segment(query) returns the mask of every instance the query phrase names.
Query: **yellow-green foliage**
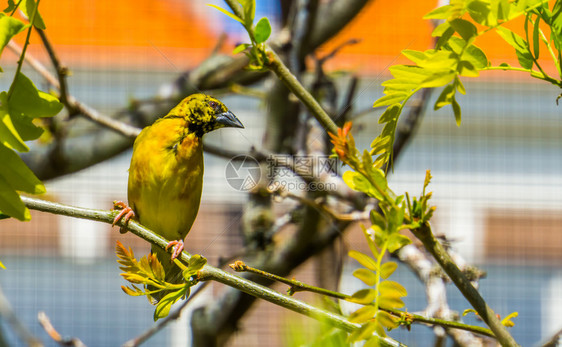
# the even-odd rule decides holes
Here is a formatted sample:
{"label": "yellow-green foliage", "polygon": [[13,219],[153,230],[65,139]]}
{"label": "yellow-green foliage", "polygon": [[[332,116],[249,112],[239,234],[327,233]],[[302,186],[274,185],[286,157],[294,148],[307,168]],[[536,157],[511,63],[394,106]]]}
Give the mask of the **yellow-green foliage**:
{"label": "yellow-green foliage", "polygon": [[[156,303],[156,308],[154,314],[154,320],[166,317],[169,314],[171,306],[181,298],[189,296],[190,288],[198,282],[197,275],[206,263],[206,259],[199,255],[192,255],[187,266],[176,259],[174,261],[182,270],[184,283],[176,284],[170,283],[165,281],[165,272],[163,267],[153,252],[137,261],[131,248],[127,249],[117,240],[116,250],[117,260],[121,266],[120,269],[125,272],[121,274],[124,279],[131,283],[131,287],[122,286],[123,291],[127,294],[133,296],[140,296],[145,295],[151,300],[152,294],[163,292],[167,293],[161,300]],[[134,285],[139,284],[143,285],[142,289]]]}

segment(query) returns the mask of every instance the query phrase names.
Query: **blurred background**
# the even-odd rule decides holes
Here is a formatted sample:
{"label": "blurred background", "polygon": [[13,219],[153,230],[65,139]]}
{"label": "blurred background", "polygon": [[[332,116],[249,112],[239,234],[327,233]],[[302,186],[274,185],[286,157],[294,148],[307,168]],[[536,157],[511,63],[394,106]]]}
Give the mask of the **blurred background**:
{"label": "blurred background", "polygon": [[[514,311],[520,312],[511,331],[519,344],[533,346],[562,327],[562,174],[562,122],[556,100],[559,92],[553,86],[535,81],[525,74],[485,73],[478,79],[464,80],[468,95],[457,97],[463,111],[462,125],[457,127],[450,107],[436,112],[429,107],[417,133],[397,162],[389,180],[393,191],[420,194],[426,169],[432,171],[433,204],[437,206],[433,230],[446,235],[456,250],[470,263],[477,265],[489,275],[479,283],[483,296],[502,317]],[[68,80],[70,92],[78,99],[109,115],[128,107],[130,101],[153,97],[185,71],[193,68],[210,56],[220,40],[225,40],[218,50],[226,55],[245,37],[239,25],[205,4],[209,2],[226,7],[221,1],[106,1],[64,0],[41,3],[40,9],[58,56],[72,73]],[[118,346],[152,326],[153,308],[146,300],[125,295],[119,287],[126,283],[120,278],[114,250],[116,239],[134,248],[138,258],[150,249],[140,238],[120,234],[107,225],[32,211],[32,222],[0,221],[0,258],[8,269],[0,271],[0,284],[13,309],[30,330],[50,347],[55,345],[37,323],[37,311],[45,311],[62,336],[76,336],[89,346]],[[346,46],[324,66],[327,72],[342,74],[342,84],[352,74],[360,77],[357,95],[352,104],[356,110],[368,110],[382,94],[381,83],[388,78],[388,66],[406,62],[399,52],[404,49],[430,49],[432,24],[421,17],[438,5],[436,1],[402,1],[378,0],[370,2],[352,23],[320,49],[320,56],[352,38],[361,42]],[[236,254],[243,246],[239,228],[247,194],[231,187],[224,176],[228,160],[207,154],[204,191],[199,215],[186,241],[186,251],[206,255],[211,265]],[[114,200],[126,200],[127,171],[131,154],[130,150],[96,166],[47,182],[47,198],[67,204],[109,210]],[[243,321],[229,346],[287,346],[297,327],[309,320],[265,302],[258,302]],[[258,98],[228,95],[221,98],[246,126],[243,130],[226,129],[210,134],[205,142],[244,153],[262,144],[265,109]],[[395,279],[407,288],[406,306],[410,312],[424,310],[426,303],[424,288],[408,269],[401,265]],[[176,346],[189,342],[187,313],[182,318],[149,340],[145,346]],[[512,49],[493,33],[477,43],[494,63],[517,64]],[[368,112],[353,122],[359,149],[367,147],[380,130],[377,112]],[[400,328],[389,334],[412,347],[428,345],[433,333],[430,328],[415,324],[410,332]],[[278,35],[280,10],[277,0],[258,0],[256,18],[266,16],[273,22],[273,36]],[[340,290],[351,294],[363,285],[350,274],[359,265],[346,257]],[[16,56],[9,52],[3,52],[1,84],[6,91],[13,76]],[[365,250],[360,229],[355,225],[344,236],[345,249]],[[315,261],[309,261],[292,274],[298,279],[315,283]],[[460,312],[470,306],[453,286],[447,292],[451,308]],[[29,53],[49,67],[49,60],[37,37],[33,37]],[[23,344],[3,320],[0,325],[8,345]],[[36,72],[23,67],[40,89],[46,89]],[[213,283],[200,300],[222,290],[222,285]],[[296,297],[313,302],[317,298],[297,292]],[[479,324],[474,318],[466,317],[465,322]],[[284,286],[273,286],[283,292]]]}

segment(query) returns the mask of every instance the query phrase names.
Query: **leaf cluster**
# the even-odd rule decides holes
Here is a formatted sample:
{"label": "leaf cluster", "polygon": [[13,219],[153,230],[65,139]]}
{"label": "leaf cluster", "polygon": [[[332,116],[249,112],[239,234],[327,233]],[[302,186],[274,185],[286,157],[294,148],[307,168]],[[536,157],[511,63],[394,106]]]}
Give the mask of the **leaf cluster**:
{"label": "leaf cluster", "polygon": [[389,187],[385,173],[380,168],[381,162],[372,158],[377,152],[376,145],[381,143],[375,140],[372,150],[361,153],[356,149],[354,139],[351,132],[352,124],[348,122],[334,134],[329,134],[334,145],[334,154],[353,170],[343,173],[343,179],[349,187],[378,200],[378,208],[370,211],[370,227],[362,227],[368,245],[372,255],[368,255],[352,250],[348,255],[358,261],[363,267],[354,271],[353,275],[372,288],[358,290],[347,300],[356,303],[364,305],[349,316],[350,321],[363,324],[360,328],[349,335],[348,342],[367,341],[365,345],[374,346],[379,345],[380,337],[386,336],[385,329],[391,330],[401,324],[410,325],[410,321],[392,315],[387,311],[405,306],[401,298],[407,295],[406,289],[397,282],[388,279],[398,266],[394,261],[382,262],[387,252],[392,253],[411,243],[410,239],[400,232],[405,229],[415,229],[430,221],[436,208],[429,205],[429,200],[432,196],[431,192],[425,193],[431,179],[430,170],[426,172],[422,193],[420,197],[411,201],[408,194],[397,196]]}
{"label": "leaf cluster", "polygon": [[[33,82],[20,71],[25,52],[25,47],[30,42],[27,40],[12,83],[9,90],[0,92],[0,160],[4,163],[0,167],[0,215],[4,214],[22,220],[30,220],[30,213],[19,197],[19,192],[24,192],[32,194],[40,194],[45,192],[45,187],[15,152],[28,152],[29,148],[26,142],[39,138],[43,131],[36,123],[38,119],[55,116],[63,107],[56,97],[37,89]],[[0,15],[0,55],[11,39],[27,29],[28,37],[33,27],[44,29],[45,25],[38,11],[38,2],[31,0],[21,0],[17,5],[12,1],[8,1],[8,6]],[[12,16],[18,6],[34,25],[27,24]]]}
{"label": "leaf cluster", "polygon": [[249,68],[253,70],[262,70],[266,68],[264,66],[268,59],[265,48],[265,43],[271,34],[271,26],[268,18],[265,17],[261,18],[254,26],[256,0],[236,0],[242,8],[240,16],[218,6],[211,4],[209,6],[213,7],[229,17],[241,23],[247,32],[252,43],[242,43],[235,47],[232,54],[236,54],[244,51],[250,60]]}
{"label": "leaf cluster", "polygon": [[[432,35],[436,40],[435,48],[423,51],[405,49],[401,53],[413,63],[393,66],[389,69],[393,78],[382,83],[384,96],[375,101],[373,107],[387,107],[379,119],[379,124],[385,124],[382,132],[372,144],[373,154],[378,155],[377,162],[381,165],[392,165],[392,151],[398,119],[408,100],[418,91],[425,88],[442,88],[434,106],[435,111],[450,104],[457,124],[461,125],[461,107],[457,100],[457,93],[467,94],[460,77],[477,77],[482,70],[505,70],[528,71],[532,76],[562,87],[561,81],[546,74],[538,61],[541,44],[546,46],[561,76],[562,66],[560,47],[562,40],[562,6],[558,0],[550,11],[547,0],[510,1],[506,0],[457,0],[431,11],[424,18],[442,22],[433,29]],[[492,30],[496,31],[506,42],[514,48],[521,68],[510,66],[504,63],[498,66],[492,66],[483,51],[474,43],[478,37]],[[524,38],[502,25],[522,15],[525,15]],[[541,29],[540,22],[544,22],[550,30],[548,39]]]}
{"label": "leaf cluster", "polygon": [[426,193],[426,189],[430,182],[432,177],[429,169],[428,171],[427,169],[422,192],[421,196],[417,200],[415,196],[411,202],[408,193],[406,193],[406,200],[408,207],[409,213],[413,222],[412,227],[415,227],[427,223],[431,218],[436,208],[435,206],[429,206],[429,200],[432,196],[432,192]]}
{"label": "leaf cluster", "polygon": [[[198,283],[197,275],[206,263],[206,259],[199,255],[192,255],[187,266],[176,259],[174,261],[182,270],[183,283],[170,283],[165,280],[165,270],[154,253],[148,255],[143,257],[137,261],[131,248],[127,249],[117,240],[116,248],[117,262],[121,265],[120,269],[125,272],[121,274],[124,279],[131,283],[131,287],[123,286],[120,288],[127,294],[133,296],[141,296],[146,295],[150,302],[154,303],[152,296],[157,293],[167,293],[156,304],[154,315],[154,321],[166,317],[169,313],[172,305],[180,299],[189,296],[191,287]],[[137,287],[135,284],[141,284],[142,288]]]}
{"label": "leaf cluster", "polygon": [[[379,224],[372,223],[377,227],[368,229],[362,228],[372,253],[372,257],[363,253],[352,250],[348,255],[358,261],[363,267],[354,271],[353,275],[372,288],[361,289],[351,296],[348,301],[364,305],[349,316],[351,322],[362,324],[361,328],[350,334],[347,342],[354,342],[366,340],[366,345],[377,346],[380,338],[386,336],[385,328],[389,330],[396,328],[401,320],[382,309],[394,309],[404,307],[402,297],[407,295],[406,289],[399,283],[388,279],[398,267],[397,263],[392,261],[382,262],[386,250],[393,252],[411,241],[408,238],[398,233],[392,233],[388,235],[381,229]],[[378,223],[381,219],[372,211],[372,219],[376,219]]]}

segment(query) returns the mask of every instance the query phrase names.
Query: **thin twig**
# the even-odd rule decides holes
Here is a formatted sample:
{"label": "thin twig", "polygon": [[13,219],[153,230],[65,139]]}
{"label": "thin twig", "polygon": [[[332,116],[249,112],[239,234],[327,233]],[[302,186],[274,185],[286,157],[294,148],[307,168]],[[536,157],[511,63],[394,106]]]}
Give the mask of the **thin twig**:
{"label": "thin twig", "polygon": [[282,189],[278,189],[273,192],[283,198],[288,198],[299,202],[303,204],[311,207],[317,210],[322,213],[327,214],[331,218],[335,220],[341,221],[352,222],[366,220],[370,219],[368,211],[354,211],[350,213],[338,213],[333,211],[323,204],[317,203],[316,201],[303,197],[294,194]]}
{"label": "thin twig", "polygon": [[[70,94],[66,94],[66,99],[60,98],[62,103],[68,108],[71,113],[74,112],[82,114],[87,118],[105,127],[130,138],[135,138],[140,132],[142,130],[119,121],[99,112],[86,104],[79,101]],[[25,61],[33,68],[50,84],[55,88],[61,91],[61,97],[62,95],[61,81],[65,80],[64,78],[58,79],[49,72],[47,68],[40,62],[30,54],[26,54]],[[21,56],[23,49],[13,42],[10,42],[8,46],[14,53]],[[53,52],[53,56],[57,57]]]}
{"label": "thin twig", "polygon": [[37,0],[33,11],[31,16],[30,23],[31,23],[27,33],[25,42],[21,52],[20,57],[17,63],[17,66],[13,81],[10,87],[7,96],[8,101],[13,93],[16,83],[16,82],[21,71],[22,66],[25,58],[27,48],[29,45],[30,40],[30,36],[34,26],[34,21],[37,13],[40,0]]}
{"label": "thin twig", "polygon": [[32,334],[22,322],[21,322],[12,309],[10,304],[8,300],[0,287],[0,317],[2,318],[13,327],[14,330],[25,343],[29,346],[38,347],[43,345],[41,341]]}
{"label": "thin twig", "polygon": [[52,325],[48,316],[42,310],[38,314],[38,320],[40,324],[48,335],[56,342],[61,346],[76,347],[87,347],[80,339],[76,338],[63,338]]}
{"label": "thin twig", "polygon": [[562,338],[562,328],[561,328],[545,341],[540,344],[541,347],[555,347],[559,346],[559,344]]}
{"label": "thin twig", "polygon": [[[289,279],[269,273],[265,271],[248,266],[242,261],[237,261],[229,266],[237,272],[246,272],[253,273],[268,279],[289,285],[288,294],[292,295],[297,292],[302,291],[306,291],[344,300],[351,298],[351,296],[346,294],[321,288],[303,283],[294,279]],[[405,319],[409,322],[415,322],[452,328],[468,331],[491,337],[495,337],[492,331],[482,327],[469,325],[463,323],[434,318],[430,318],[394,309],[390,309],[381,307],[381,309],[398,317]]]}
{"label": "thin twig", "polygon": [[60,61],[53,47],[44,30],[36,29],[47,51],[52,63],[54,67],[59,81],[60,99],[61,103],[67,104],[68,94],[68,90],[66,78],[68,74],[68,69],[61,65]]}

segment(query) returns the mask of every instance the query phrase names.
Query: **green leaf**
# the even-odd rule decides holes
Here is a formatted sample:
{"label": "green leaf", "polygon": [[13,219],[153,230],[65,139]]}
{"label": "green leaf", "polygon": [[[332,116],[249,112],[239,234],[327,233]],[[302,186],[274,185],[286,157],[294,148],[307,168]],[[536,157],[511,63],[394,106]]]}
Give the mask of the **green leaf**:
{"label": "green leaf", "polygon": [[258,23],[256,25],[254,33],[255,37],[256,43],[262,43],[266,41],[269,37],[271,33],[271,27],[268,18],[265,17],[260,19]]}
{"label": "green leaf", "polygon": [[378,212],[374,209],[373,208],[370,212],[370,219],[372,224],[377,226],[382,230],[386,230],[387,226],[386,219]]}
{"label": "green leaf", "polygon": [[399,207],[394,207],[389,210],[387,214],[388,225],[388,229],[391,233],[396,231],[403,223],[403,222],[405,207],[403,207],[397,206]]}
{"label": "green leaf", "polygon": [[[502,20],[510,20],[510,14],[512,6],[510,5],[510,1],[508,0],[499,0],[497,8],[498,9],[496,13],[497,19]],[[523,1],[518,2],[523,4]]]}
{"label": "green leaf", "polygon": [[212,4],[206,4],[209,6],[214,8],[218,10],[224,14],[237,21],[244,25],[244,21],[241,18],[234,14],[216,5]]}
{"label": "green leaf", "polygon": [[390,235],[388,241],[388,248],[389,252],[393,253],[394,252],[406,245],[410,244],[412,241],[408,237],[398,233],[393,233],[395,234]]}
{"label": "green leaf", "polygon": [[352,171],[346,171],[342,176],[344,181],[351,189],[362,192],[366,193],[372,189],[370,184],[367,179],[360,174],[356,172]]}
{"label": "green leaf", "polygon": [[[440,51],[435,51],[428,55],[427,59],[419,64],[419,66],[427,70],[426,73],[426,78],[438,72],[450,70],[454,70],[456,66],[458,59],[458,54],[449,50],[438,50]],[[456,37],[452,37],[451,40]],[[458,38],[456,39],[463,40]]]}
{"label": "green leaf", "polygon": [[349,321],[353,323],[357,323],[361,324],[366,322],[373,318],[377,313],[377,309],[373,306],[372,305],[368,305],[358,309],[349,316]]}
{"label": "green leaf", "polygon": [[208,260],[204,257],[198,254],[193,254],[190,259],[189,262],[188,268],[193,271],[198,271],[202,269],[206,264]]}
{"label": "green leaf", "polygon": [[63,106],[56,97],[38,90],[30,79],[20,72],[14,82],[13,91],[8,103],[10,112],[13,116],[25,115],[32,118],[39,117],[51,117],[57,114],[62,110]]}
{"label": "green leaf", "polygon": [[452,106],[455,118],[456,124],[459,128],[461,124],[461,110],[460,106],[456,100],[457,99],[453,96],[452,102]]}
{"label": "green leaf", "polygon": [[438,110],[444,106],[452,103],[452,100],[455,94],[455,89],[454,84],[448,84],[448,85],[444,87],[436,102],[435,101],[434,110]]}
{"label": "green leaf", "polygon": [[447,30],[443,33],[437,41],[436,44],[436,49],[440,49],[447,44],[450,39],[451,38],[452,38],[455,31],[452,27],[449,26]]}
{"label": "green leaf", "polygon": [[385,93],[388,94],[387,91],[393,91],[408,92],[417,87],[418,85],[419,84],[408,79],[404,79],[400,78],[401,79],[394,78],[396,79],[392,79],[382,82],[381,86],[385,87]]}
{"label": "green leaf", "polygon": [[471,77],[478,77],[479,73],[475,68],[470,62],[465,60],[461,60],[458,65],[457,70],[458,74],[462,76]]}
{"label": "green leaf", "polygon": [[383,307],[389,309],[396,308],[400,308],[405,306],[404,302],[398,296],[394,295],[381,295],[379,299],[379,303],[380,307]]}
{"label": "green leaf", "polygon": [[373,286],[376,282],[376,274],[372,271],[365,268],[358,268],[360,269],[356,269],[353,273],[353,277],[354,276],[362,281],[367,285],[369,286]]}
{"label": "green leaf", "polygon": [[454,71],[448,70],[438,71],[429,76],[421,83],[421,87],[426,88],[431,88],[443,86],[451,82],[455,78],[456,74]]}
{"label": "green leaf", "polygon": [[184,295],[186,290],[183,288],[176,291],[170,292],[159,301],[154,313],[154,322],[169,315],[170,310],[172,305],[180,299]]}
{"label": "green leaf", "polygon": [[374,259],[369,256],[358,251],[352,250],[348,251],[348,255],[356,260],[362,265],[368,269],[369,269],[373,271],[378,271],[378,267],[377,263]]}
{"label": "green leaf", "polygon": [[6,99],[7,99],[7,93],[3,91],[0,95],[0,144],[1,144],[7,147],[12,148],[21,152],[25,152],[30,151],[28,147],[24,142],[13,123],[12,118],[8,111]]}
{"label": "green leaf", "polygon": [[422,18],[425,19],[447,19],[451,15],[451,11],[454,7],[451,5],[445,5],[431,11]]}
{"label": "green leaf", "polygon": [[14,0],[8,0],[8,7],[7,7],[2,11],[5,13],[9,13],[14,11],[16,7]]}
{"label": "green leaf", "polygon": [[16,153],[2,145],[0,145],[0,160],[2,164],[0,167],[0,177],[2,177],[12,189],[33,194],[41,194],[46,192],[44,185],[25,164],[21,158]]}
{"label": "green leaf", "polygon": [[[383,200],[382,194],[386,192],[388,188],[388,184],[384,173],[381,169],[374,167],[371,162],[370,164],[363,163],[367,174],[370,179],[370,184],[374,184],[371,189],[368,193],[369,195],[378,199]],[[383,193],[379,192],[382,191]]]}
{"label": "green leaf", "polygon": [[188,266],[184,270],[182,274],[185,280],[189,281],[191,277],[195,275],[205,266],[207,262],[206,258],[200,255],[196,254],[193,254],[189,260]]}
{"label": "green leaf", "polygon": [[13,17],[7,16],[3,14],[0,14],[0,56],[2,53],[4,48],[13,37],[23,31],[27,26],[20,20]]}
{"label": "green leaf", "polygon": [[[363,231],[365,237],[367,241],[369,247],[372,253],[375,258],[379,256],[379,253],[374,242],[374,237],[372,237],[367,229],[361,224],[361,227]],[[371,228],[370,230],[373,230],[373,232],[375,231]]]}
{"label": "green leaf", "polygon": [[244,12],[244,18],[246,27],[251,27],[252,24],[254,19],[255,13],[255,0],[238,0],[238,2],[242,5]]}
{"label": "green leaf", "polygon": [[392,275],[397,268],[398,266],[399,265],[395,262],[390,261],[381,265],[381,267],[380,274],[383,279],[386,279]]}
{"label": "green leaf", "polygon": [[[378,123],[380,124],[387,123],[393,121],[397,121],[399,114],[401,106],[401,104],[393,104],[386,109],[380,117]],[[375,104],[376,106],[377,104],[378,100]]]}
{"label": "green leaf", "polygon": [[416,83],[420,82],[426,78],[431,73],[418,66],[406,65],[394,65],[389,68],[389,70],[393,76],[397,79],[408,80],[412,83]]}
{"label": "green leaf", "polygon": [[457,90],[458,91],[465,96],[466,92],[464,85],[463,85],[461,80],[457,77],[456,76],[454,84]]}
{"label": "green leaf", "polygon": [[531,69],[533,65],[532,57],[530,52],[525,41],[521,37],[510,30],[504,27],[498,27],[496,31],[502,38],[516,50],[516,54],[519,62],[522,67],[526,69]]}
{"label": "green leaf", "polygon": [[551,24],[552,22],[551,38],[553,39],[555,46],[557,50],[562,50],[562,2],[556,1],[553,7],[552,11]]}
{"label": "green leaf", "polygon": [[0,176],[0,210],[4,213],[21,221],[29,221],[31,217],[30,213],[26,206],[24,205],[16,191],[14,190],[2,176]]}
{"label": "green leaf", "polygon": [[390,330],[395,328],[398,327],[398,323],[397,319],[387,312],[383,311],[379,311],[377,314],[376,318],[379,323],[386,328]]}
{"label": "green leaf", "polygon": [[372,185],[367,178],[365,178],[362,174],[352,171],[345,171],[342,177],[344,181],[351,189],[365,193],[381,201],[383,198],[379,192]]}
{"label": "green leaf", "polygon": [[243,51],[252,45],[246,43],[242,43],[235,47],[232,53],[233,54],[237,54]]}
{"label": "green leaf", "polygon": [[385,152],[388,147],[389,143],[391,142],[391,138],[388,136],[380,137],[382,136],[377,136],[373,141],[371,144],[371,149],[372,147],[371,154],[373,155],[377,155],[382,153]]}
{"label": "green leaf", "polygon": [[477,23],[485,25],[489,25],[490,21],[489,19],[490,11],[490,4],[486,2],[482,1],[470,1],[467,6],[468,13],[473,20]]}
{"label": "green leaf", "polygon": [[540,30],[539,25],[540,21],[538,17],[537,17],[534,24],[533,31],[533,45],[534,55],[535,59],[539,59],[539,54],[540,48],[539,50],[540,43],[539,36]]}
{"label": "green leaf", "polygon": [[385,280],[387,281],[382,281],[379,285],[379,292],[380,290],[381,296],[383,292],[388,293],[393,293],[400,297],[407,296],[407,292],[406,290],[400,283],[393,281]]}
{"label": "green leaf", "polygon": [[[19,7],[27,17],[30,21],[36,7],[36,4],[34,0],[22,0],[22,1]],[[35,15],[35,19],[33,25],[38,29],[45,30],[46,28],[45,24],[37,8],[37,11]]]}
{"label": "green leaf", "polygon": [[34,140],[38,138],[43,134],[44,130],[33,123],[33,118],[25,116],[19,116],[12,119],[13,125],[20,136],[24,141]]}
{"label": "green leaf", "polygon": [[489,65],[489,63],[487,58],[483,51],[480,48],[473,44],[468,44],[468,42],[460,38],[456,37],[452,37],[448,44],[451,49],[459,54],[462,52],[462,59],[471,63],[475,67],[473,68],[481,69]]}
{"label": "green leaf", "polygon": [[360,328],[355,330],[348,336],[347,341],[351,343],[352,342],[356,342],[361,341],[368,338],[375,335],[373,335],[379,324],[374,320],[372,320],[367,323],[362,325]]}
{"label": "green leaf", "polygon": [[477,32],[477,28],[471,23],[470,22],[460,18],[456,18],[456,19],[449,21],[450,24],[454,29],[465,41],[469,42],[469,40],[476,36]]}
{"label": "green leaf", "polygon": [[392,93],[384,96],[375,101],[373,105],[373,107],[387,106],[395,104],[399,104],[404,101],[404,100],[408,95],[408,93],[404,92],[395,92],[397,93]]}
{"label": "green leaf", "polygon": [[427,58],[424,52],[413,50],[406,49],[401,52],[406,58],[407,58],[417,64],[417,63],[422,61],[426,59]]}
{"label": "green leaf", "polygon": [[[444,22],[435,27],[431,34],[432,37],[440,37],[444,35],[446,31],[450,29],[451,27],[448,21],[444,21]],[[454,29],[452,29],[453,31],[454,34]]]}
{"label": "green leaf", "polygon": [[484,52],[480,48],[473,44],[472,44],[466,48],[463,55],[463,59],[465,59],[474,65],[475,68],[480,69],[487,67],[490,64]]}
{"label": "green leaf", "polygon": [[380,347],[380,338],[376,335],[372,335],[365,343],[363,346],[364,347]]}
{"label": "green leaf", "polygon": [[353,294],[352,296],[346,299],[348,301],[360,304],[365,304],[363,305],[369,304],[373,302],[377,295],[377,291],[373,289],[362,289]]}

